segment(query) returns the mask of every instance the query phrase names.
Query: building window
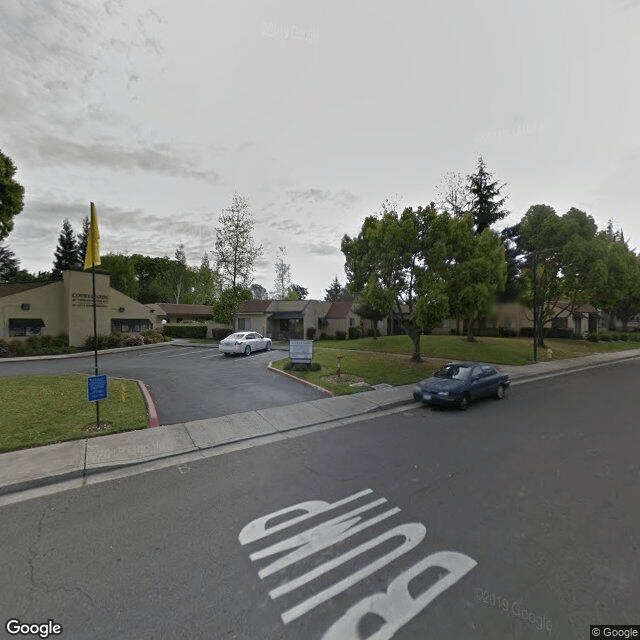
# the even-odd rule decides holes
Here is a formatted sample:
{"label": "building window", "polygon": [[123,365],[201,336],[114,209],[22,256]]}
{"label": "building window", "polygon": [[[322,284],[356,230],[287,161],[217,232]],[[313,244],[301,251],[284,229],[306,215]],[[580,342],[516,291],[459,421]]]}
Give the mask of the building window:
{"label": "building window", "polygon": [[111,328],[112,332],[118,332],[125,333],[132,332],[137,333],[151,328],[151,322],[147,319],[124,319],[116,318],[111,320]]}
{"label": "building window", "polygon": [[9,319],[9,337],[40,336],[42,327],[45,326],[42,319]]}

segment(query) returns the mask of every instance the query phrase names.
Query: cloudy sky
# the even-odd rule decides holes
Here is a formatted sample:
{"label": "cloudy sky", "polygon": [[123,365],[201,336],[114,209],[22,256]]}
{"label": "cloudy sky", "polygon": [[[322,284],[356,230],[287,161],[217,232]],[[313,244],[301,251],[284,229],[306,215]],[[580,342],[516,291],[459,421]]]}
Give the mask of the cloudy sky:
{"label": "cloudy sky", "polygon": [[640,251],[640,2],[636,0],[460,0],[449,2],[426,0],[219,1],[215,0],[1,0],[0,13],[0,149],[14,160],[26,192],[25,207],[6,242],[29,271],[50,269],[63,218],[68,217],[77,231],[93,200],[100,216],[102,251],[173,256],[179,243],[185,244],[189,264],[198,265],[203,252],[213,249],[217,219],[236,191],[246,197],[256,221],[255,238],[265,248],[254,279],[271,291],[278,245],[286,246],[293,281],[309,288],[311,297],[322,298],[333,277],[345,280],[340,238],[357,233],[365,216],[376,211],[387,196],[402,206],[429,204],[446,172],[472,173],[480,154],[496,177],[507,184],[511,214],[504,224],[514,224],[533,203],[549,203],[560,214],[577,205],[604,227],[610,217]]}

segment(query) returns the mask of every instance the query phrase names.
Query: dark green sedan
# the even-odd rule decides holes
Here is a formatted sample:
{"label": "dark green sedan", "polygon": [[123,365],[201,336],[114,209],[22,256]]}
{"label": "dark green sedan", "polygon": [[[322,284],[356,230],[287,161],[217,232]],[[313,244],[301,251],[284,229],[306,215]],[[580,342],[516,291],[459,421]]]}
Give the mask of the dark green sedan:
{"label": "dark green sedan", "polygon": [[429,405],[456,406],[463,410],[467,409],[471,401],[482,398],[491,397],[501,399],[505,398],[505,393],[510,384],[508,375],[497,371],[492,365],[479,363],[461,362],[463,363],[448,363],[434,373],[433,377],[423,380],[414,388],[413,395],[415,400]]}

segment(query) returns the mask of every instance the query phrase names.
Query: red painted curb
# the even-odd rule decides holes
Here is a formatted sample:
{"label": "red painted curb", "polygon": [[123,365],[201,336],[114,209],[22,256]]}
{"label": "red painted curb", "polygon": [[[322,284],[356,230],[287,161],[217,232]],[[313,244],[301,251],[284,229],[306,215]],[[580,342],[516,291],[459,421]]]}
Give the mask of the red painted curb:
{"label": "red painted curb", "polygon": [[159,427],[159,419],[153,401],[149,392],[145,384],[140,380],[136,380],[142,393],[146,404],[149,416],[150,422],[150,427]]}
{"label": "red painted curb", "polygon": [[330,397],[334,397],[333,393],[319,386],[305,380],[297,377],[279,369],[273,367],[271,361],[268,365],[268,370],[278,373],[295,381],[303,384],[316,390],[320,391],[326,395]]}

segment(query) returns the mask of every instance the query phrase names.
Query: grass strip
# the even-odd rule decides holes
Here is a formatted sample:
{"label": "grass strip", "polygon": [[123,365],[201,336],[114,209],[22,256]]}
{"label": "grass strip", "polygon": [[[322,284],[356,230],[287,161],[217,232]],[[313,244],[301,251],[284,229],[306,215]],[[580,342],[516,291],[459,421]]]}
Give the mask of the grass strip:
{"label": "grass strip", "polygon": [[86,375],[69,374],[65,375],[40,375],[0,379],[0,452],[45,445],[99,435],[146,428],[150,426],[145,403],[136,381],[109,378],[109,398],[100,401],[100,431],[96,430],[95,420],[96,412],[94,403],[87,401]]}
{"label": "grass strip", "polygon": [[[531,363],[533,359],[533,348],[531,338],[504,338],[480,337],[474,342],[469,342],[462,336],[423,335],[420,342],[422,358],[440,358],[448,360],[459,360],[488,362],[497,364],[520,365]],[[413,344],[408,336],[398,335],[378,338],[361,338],[344,341],[328,340],[319,341],[315,343],[316,348],[364,351],[380,353],[392,353],[412,356]],[[552,359],[562,359],[600,353],[640,348],[640,342],[591,342],[584,340],[576,340],[549,338],[544,343],[553,351]],[[538,348],[538,360],[547,360],[546,349]]]}
{"label": "grass strip", "polygon": [[[414,363],[407,357],[384,353],[374,353],[362,351],[326,349],[315,347],[313,360],[321,365],[321,371],[288,371],[294,375],[326,389],[337,395],[345,395],[369,390],[372,385],[384,383],[396,386],[413,383],[430,376],[445,360],[438,358],[430,358],[421,363]],[[335,381],[337,356],[341,356],[341,374],[342,382]],[[290,359],[286,358],[273,363],[274,367],[282,370]],[[368,386],[350,387],[350,383],[360,380],[366,382]]]}

